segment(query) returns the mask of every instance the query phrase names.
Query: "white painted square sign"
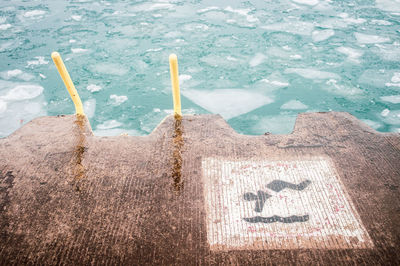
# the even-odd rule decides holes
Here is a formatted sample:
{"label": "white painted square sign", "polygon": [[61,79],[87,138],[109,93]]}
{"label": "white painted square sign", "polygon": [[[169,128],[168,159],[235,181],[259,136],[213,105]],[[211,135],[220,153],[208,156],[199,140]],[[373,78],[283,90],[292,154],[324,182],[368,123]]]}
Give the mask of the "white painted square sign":
{"label": "white painted square sign", "polygon": [[326,249],[369,248],[373,246],[372,242],[336,173],[329,161],[323,158],[313,158],[306,160],[276,161],[254,160],[250,161],[230,160],[215,158],[206,158],[202,160],[205,200],[207,215],[207,238],[212,250],[247,249],[292,249],[305,248]]}

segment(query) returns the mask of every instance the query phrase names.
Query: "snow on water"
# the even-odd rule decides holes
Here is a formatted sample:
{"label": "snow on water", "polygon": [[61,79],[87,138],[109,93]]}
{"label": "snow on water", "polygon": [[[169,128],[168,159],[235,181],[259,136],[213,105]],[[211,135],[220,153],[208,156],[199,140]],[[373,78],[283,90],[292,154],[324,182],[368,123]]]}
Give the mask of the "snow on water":
{"label": "snow on water", "polygon": [[372,44],[381,43],[390,42],[390,38],[382,36],[372,35],[355,32],[354,34],[356,38],[358,43],[363,44]]}
{"label": "snow on water", "polygon": [[321,30],[313,31],[312,34],[312,38],[314,42],[318,42],[326,40],[331,37],[335,34],[334,30],[330,29],[326,29],[328,30]]}
{"label": "snow on water", "polygon": [[400,103],[400,95],[393,95],[389,96],[384,96],[380,97],[381,100],[386,102],[390,102],[391,103],[396,104]]}
{"label": "snow on water", "polygon": [[307,109],[308,107],[308,106],[297,100],[292,100],[288,102],[287,102],[280,107],[281,109],[290,110],[298,110]]}
{"label": "snow on water", "polygon": [[181,91],[183,95],[198,105],[212,113],[220,114],[223,118],[227,120],[232,118],[249,112],[262,106],[274,102],[271,98],[259,93],[241,89],[218,89],[210,91],[211,90],[200,90],[189,89]]}
{"label": "snow on water", "polygon": [[287,68],[284,73],[288,74],[293,73],[301,76],[307,79],[320,80],[328,79],[332,79],[339,80],[340,76],[334,73],[330,72],[320,71],[316,69],[306,68]]}

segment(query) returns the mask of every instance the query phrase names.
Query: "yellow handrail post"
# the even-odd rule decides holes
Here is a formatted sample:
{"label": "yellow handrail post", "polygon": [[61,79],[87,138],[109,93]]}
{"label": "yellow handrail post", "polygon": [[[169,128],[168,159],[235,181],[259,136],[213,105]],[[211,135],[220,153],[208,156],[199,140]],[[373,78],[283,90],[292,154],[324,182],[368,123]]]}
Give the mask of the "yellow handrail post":
{"label": "yellow handrail post", "polygon": [[179,82],[178,64],[177,57],[174,53],[169,56],[170,70],[171,82],[173,95],[174,113],[174,115],[177,115],[182,116],[181,109],[180,91]]}
{"label": "yellow handrail post", "polygon": [[67,70],[59,53],[54,51],[51,55],[52,58],[63,81],[68,91],[75,106],[76,114],[80,115],[84,115],[83,105],[76,89]]}

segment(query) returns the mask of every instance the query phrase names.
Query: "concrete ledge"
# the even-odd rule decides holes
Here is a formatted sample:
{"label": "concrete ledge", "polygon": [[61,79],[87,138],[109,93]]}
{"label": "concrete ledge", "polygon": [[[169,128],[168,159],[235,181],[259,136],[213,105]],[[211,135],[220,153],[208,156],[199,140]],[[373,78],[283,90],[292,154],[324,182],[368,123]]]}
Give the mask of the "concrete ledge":
{"label": "concrete ledge", "polygon": [[218,115],[205,115],[184,116],[180,122],[169,116],[148,136],[94,137],[87,119],[73,115],[35,119],[8,137],[0,140],[0,264],[250,264],[400,264],[400,135],[375,131],[347,113],[330,112],[299,114],[292,134],[280,135],[247,136],[238,134]]}

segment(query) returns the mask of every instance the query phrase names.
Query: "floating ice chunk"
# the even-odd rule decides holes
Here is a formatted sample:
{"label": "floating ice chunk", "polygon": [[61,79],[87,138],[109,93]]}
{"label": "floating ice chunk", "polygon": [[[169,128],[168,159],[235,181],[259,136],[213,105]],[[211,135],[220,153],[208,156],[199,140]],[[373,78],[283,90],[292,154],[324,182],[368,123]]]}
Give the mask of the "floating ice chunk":
{"label": "floating ice chunk", "polygon": [[47,64],[50,62],[44,59],[46,58],[42,56],[35,56],[36,60],[32,60],[27,62],[27,65],[28,67],[32,65],[42,65]]}
{"label": "floating ice chunk", "polygon": [[391,103],[396,104],[400,103],[400,95],[394,95],[390,96],[384,96],[380,97],[381,100],[386,102],[390,102]]}
{"label": "floating ice chunk", "polygon": [[252,127],[252,131],[256,134],[263,134],[267,132],[274,134],[290,134],[293,130],[297,115],[280,114],[282,115],[271,116],[267,116],[259,119],[258,121],[259,121],[256,125]]}
{"label": "floating ice chunk", "polygon": [[40,73],[39,72],[39,76],[43,79],[44,79],[48,78],[44,75]]}
{"label": "floating ice chunk", "polygon": [[253,23],[260,21],[255,16],[247,14],[252,10],[250,9],[233,9],[230,5],[223,10],[230,12],[240,15],[245,17],[248,22]]}
{"label": "floating ice chunk", "polygon": [[183,26],[183,29],[186,31],[199,31],[199,30],[203,31],[207,31],[209,28],[210,27],[205,24],[199,23],[188,23]]}
{"label": "floating ice chunk", "polygon": [[385,109],[380,113],[382,117],[387,117],[389,115],[390,111],[391,110]]}
{"label": "floating ice chunk", "polygon": [[382,127],[383,126],[382,123],[381,123],[374,121],[366,119],[361,119],[361,121],[362,121],[366,124],[372,128],[376,130]]}
{"label": "floating ice chunk", "polygon": [[183,95],[201,107],[213,113],[220,114],[223,118],[227,120],[232,118],[249,112],[264,105],[272,103],[272,99],[260,93],[239,89],[228,89],[206,90],[195,90],[191,89],[182,91]]}
{"label": "floating ice chunk", "polygon": [[287,102],[280,107],[281,109],[292,110],[298,110],[307,109],[308,107],[308,106],[297,100],[292,100],[288,102]]}
{"label": "floating ice chunk", "polygon": [[93,93],[93,92],[97,92],[101,90],[102,88],[100,86],[93,84],[89,84],[86,89]]}
{"label": "floating ice chunk", "polygon": [[338,47],[336,50],[339,52],[348,56],[348,60],[351,61],[358,63],[359,63],[359,56],[360,58],[363,54],[363,51],[355,49],[349,47],[345,47],[341,46],[343,47]]}
{"label": "floating ice chunk", "polygon": [[10,24],[1,24],[0,26],[0,30],[6,30],[10,28],[11,27],[13,26]]}
{"label": "floating ice chunk", "polygon": [[14,70],[5,71],[0,73],[0,77],[7,80],[11,78],[17,77],[18,76],[22,74],[23,73],[22,71],[18,69],[14,69]]}
{"label": "floating ice chunk", "polygon": [[356,32],[354,34],[356,38],[358,43],[363,44],[369,44],[382,43],[389,42],[390,40],[389,38],[375,35],[370,35]]}
{"label": "floating ice chunk", "polygon": [[330,29],[326,29],[328,30],[317,30],[312,32],[312,38],[314,42],[318,42],[323,41],[331,37],[335,34],[334,30]]}
{"label": "floating ice chunk", "polygon": [[283,78],[281,74],[278,72],[274,72],[266,78],[260,80],[259,84],[257,86],[259,89],[264,90],[265,90],[265,84],[267,84],[268,88],[266,89],[270,91],[286,87],[290,85],[287,81],[287,80]]}
{"label": "floating ice chunk", "polygon": [[372,19],[371,22],[371,24],[380,25],[388,26],[393,24],[392,23],[388,21],[384,20],[382,20]]}
{"label": "floating ice chunk", "polygon": [[119,96],[114,94],[112,95],[110,95],[110,99],[112,100],[114,105],[119,105],[128,100],[128,97],[124,95]]}
{"label": "floating ice chunk", "polygon": [[153,108],[153,112],[160,113],[161,111],[161,109],[159,108]]}
{"label": "floating ice chunk", "polygon": [[319,24],[320,27],[325,28],[336,29],[340,28],[344,28],[348,27],[348,23],[341,19],[335,19],[331,18],[333,19],[327,19],[323,21]]}
{"label": "floating ice chunk", "polygon": [[151,5],[148,10],[150,11],[164,9],[171,9],[175,6],[173,4],[167,3],[156,3],[152,5]]}
{"label": "floating ice chunk", "polygon": [[120,127],[122,124],[123,123],[116,121],[118,120],[108,120],[103,123],[98,125],[97,125],[96,129],[104,130],[109,129]]}
{"label": "floating ice chunk", "polygon": [[184,82],[189,80],[193,77],[190,75],[184,74],[180,74],[182,75],[179,75],[179,79],[180,83],[184,83]]}
{"label": "floating ice chunk", "polygon": [[42,110],[42,104],[38,102],[26,102],[28,103],[24,104],[24,112],[28,114],[34,115],[39,114]]}
{"label": "floating ice chunk", "polygon": [[392,82],[396,83],[400,83],[400,72],[395,72],[392,77],[391,80]]}
{"label": "floating ice chunk", "polygon": [[286,32],[294,34],[305,35],[307,36],[311,34],[314,29],[314,24],[309,22],[297,21],[291,21],[289,22],[279,23],[267,25],[260,27],[262,28],[269,31],[277,31]]}
{"label": "floating ice chunk", "polygon": [[363,91],[359,88],[358,88],[351,86],[346,86],[342,84],[338,84],[337,80],[333,79],[328,79],[330,80],[326,81],[326,86],[323,86],[322,89],[335,94],[343,96],[348,97],[359,95],[363,93]]}
{"label": "floating ice chunk", "polygon": [[400,110],[392,110],[394,111],[390,111],[387,115],[384,116],[383,121],[388,124],[393,125],[400,125]]}
{"label": "floating ice chunk", "polygon": [[71,39],[70,38],[69,43],[76,43],[76,40],[75,39]]}
{"label": "floating ice chunk", "polygon": [[198,10],[197,13],[199,13],[199,14],[211,11],[219,10],[219,7],[213,6],[209,6],[211,7],[207,7],[203,9]]}
{"label": "floating ice chunk", "polygon": [[264,61],[266,58],[266,56],[260,53],[258,53],[250,60],[249,65],[252,67],[254,67],[259,65],[264,62]]}
{"label": "floating ice chunk", "polygon": [[317,0],[291,0],[296,3],[305,5],[314,6],[318,4],[320,2]]}
{"label": "floating ice chunk", "polygon": [[285,73],[294,73],[299,75],[305,78],[310,79],[318,80],[329,79],[334,79],[339,80],[340,78],[340,76],[334,73],[316,70],[317,69],[305,68],[306,69],[300,68],[287,68],[285,71]]}
{"label": "floating ice chunk", "polygon": [[6,22],[7,18],[5,17],[0,17],[0,24],[2,24]]}
{"label": "floating ice chunk", "polygon": [[0,114],[4,113],[7,109],[7,102],[4,101],[0,99]]}
{"label": "floating ice chunk", "polygon": [[72,53],[83,53],[88,51],[88,49],[78,48],[71,48]]}
{"label": "floating ice chunk", "polygon": [[383,59],[389,61],[400,61],[400,46],[396,45],[382,44],[377,44],[374,46],[378,47],[379,50],[375,52]]}
{"label": "floating ice chunk", "polygon": [[29,18],[36,18],[41,17],[46,14],[46,11],[42,10],[31,10],[33,11],[29,11],[25,12],[23,16]]}
{"label": "floating ice chunk", "polygon": [[0,97],[2,99],[6,101],[19,101],[31,99],[35,98],[42,94],[44,88],[38,85],[33,85],[31,84],[27,85],[23,84],[25,85],[18,85],[13,88],[4,96]]}
{"label": "floating ice chunk", "polygon": [[385,11],[392,12],[400,12],[400,1],[398,0],[376,0],[376,4],[377,8],[381,9]]}
{"label": "floating ice chunk", "polygon": [[290,58],[297,60],[302,59],[302,56],[297,54],[293,55],[290,55]]}
{"label": "floating ice chunk", "polygon": [[90,99],[86,101],[83,104],[84,111],[86,115],[88,118],[92,118],[94,116],[96,108],[96,99]]}
{"label": "floating ice chunk", "polygon": [[120,76],[122,76],[128,73],[128,69],[126,68],[122,65],[114,63],[98,63],[96,64],[91,66],[90,68],[94,71],[98,73],[105,74]]}
{"label": "floating ice chunk", "polygon": [[81,21],[82,17],[83,16],[77,15],[71,15],[71,18],[75,21]]}
{"label": "floating ice chunk", "polygon": [[238,61],[228,60],[226,60],[226,57],[219,56],[217,55],[211,54],[200,58],[200,61],[205,63],[213,67],[220,67],[228,69],[233,69],[237,67],[238,63]]}

